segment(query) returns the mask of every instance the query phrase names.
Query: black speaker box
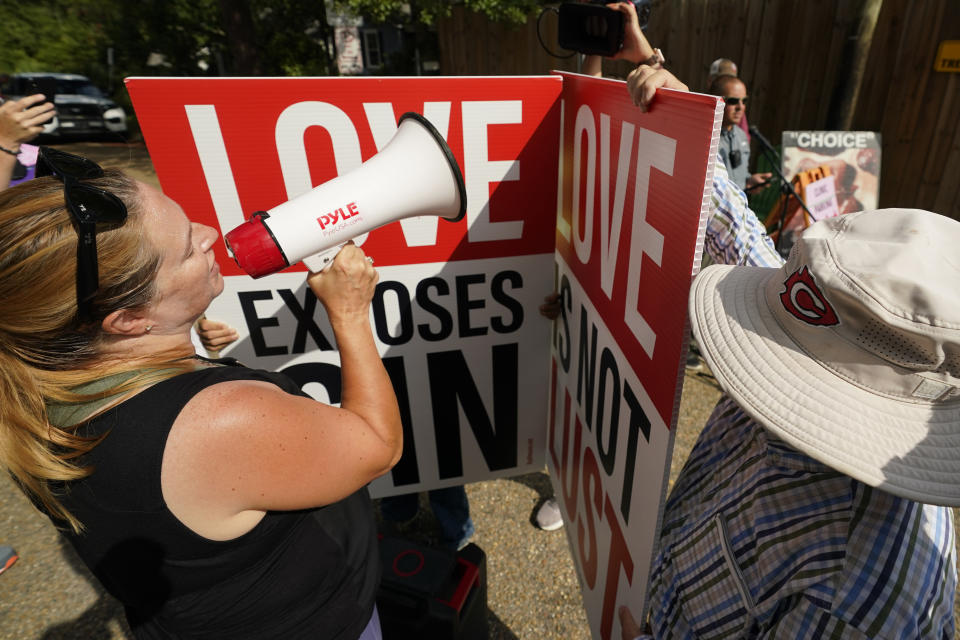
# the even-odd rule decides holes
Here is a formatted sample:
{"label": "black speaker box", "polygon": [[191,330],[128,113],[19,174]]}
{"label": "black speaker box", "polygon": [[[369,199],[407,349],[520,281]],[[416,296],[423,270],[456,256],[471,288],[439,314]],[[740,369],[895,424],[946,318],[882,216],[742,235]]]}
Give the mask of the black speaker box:
{"label": "black speaker box", "polygon": [[380,550],[383,572],[377,603],[384,640],[484,640],[488,639],[486,565],[485,553],[473,542],[457,552],[429,547],[398,538],[380,537]]}

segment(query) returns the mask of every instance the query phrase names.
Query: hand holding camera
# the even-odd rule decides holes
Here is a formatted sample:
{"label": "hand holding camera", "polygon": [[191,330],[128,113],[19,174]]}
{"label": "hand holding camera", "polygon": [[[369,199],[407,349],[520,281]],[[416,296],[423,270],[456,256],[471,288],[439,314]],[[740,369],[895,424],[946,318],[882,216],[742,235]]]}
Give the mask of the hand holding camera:
{"label": "hand holding camera", "polygon": [[632,0],[628,2],[609,3],[605,0],[586,0],[582,2],[565,2],[559,6],[558,41],[561,47],[589,55],[599,55],[615,59],[627,59],[638,63],[644,61],[656,53],[646,41],[642,33],[648,22],[650,14],[650,0]]}

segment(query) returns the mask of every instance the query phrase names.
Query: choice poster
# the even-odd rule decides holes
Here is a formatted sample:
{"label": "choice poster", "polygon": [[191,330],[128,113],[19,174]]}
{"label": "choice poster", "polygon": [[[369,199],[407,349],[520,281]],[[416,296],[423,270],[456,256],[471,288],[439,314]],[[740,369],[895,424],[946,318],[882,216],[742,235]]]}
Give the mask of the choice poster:
{"label": "choice poster", "polygon": [[[376,339],[399,400],[404,428],[404,453],[396,468],[370,485],[372,495],[381,496],[460,484],[543,469],[549,324],[536,310],[552,286],[560,77],[529,78],[130,78],[126,82],[163,191],[181,204],[190,219],[229,232],[256,211],[267,210],[361,166],[391,140],[403,112],[421,112],[445,138],[462,171],[467,195],[467,216],[456,224],[428,215],[390,223],[354,240],[374,259],[380,278],[370,316]],[[339,403],[339,358],[326,315],[305,283],[306,269],[301,264],[256,280],[239,269],[220,242],[216,252],[226,287],[206,315],[233,325],[241,337],[220,354],[260,368],[284,371],[319,401]],[[397,179],[418,181],[426,192],[436,177],[417,172],[417,157],[404,157],[383,174],[365,174],[371,190]]]}
{"label": "choice poster", "polygon": [[620,637],[618,606],[629,605],[637,621],[643,619],[648,577],[655,547],[678,410],[687,338],[687,297],[691,280],[700,263],[723,106],[715,97],[661,90],[646,114],[633,105],[622,82],[565,74],[561,106],[561,155],[558,174],[557,283],[562,308],[552,337],[547,462],[564,519],[593,636],[607,640]]}
{"label": "choice poster", "polygon": [[812,169],[819,166],[829,167],[835,186],[835,191],[840,214],[876,209],[878,204],[881,157],[881,136],[879,132],[858,131],[784,131],[782,135],[782,171],[786,179],[790,180],[801,171]]}

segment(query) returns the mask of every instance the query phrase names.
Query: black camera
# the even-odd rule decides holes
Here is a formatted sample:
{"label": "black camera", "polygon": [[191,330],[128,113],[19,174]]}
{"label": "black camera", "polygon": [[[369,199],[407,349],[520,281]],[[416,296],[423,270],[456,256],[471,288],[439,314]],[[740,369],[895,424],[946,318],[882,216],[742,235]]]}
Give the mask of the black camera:
{"label": "black camera", "polygon": [[[585,2],[565,2],[559,6],[558,43],[563,48],[582,53],[609,56],[616,54],[622,46],[624,37],[624,16],[620,11],[606,7],[608,0],[589,0]],[[633,0],[641,29],[646,28],[650,15],[650,0]]]}

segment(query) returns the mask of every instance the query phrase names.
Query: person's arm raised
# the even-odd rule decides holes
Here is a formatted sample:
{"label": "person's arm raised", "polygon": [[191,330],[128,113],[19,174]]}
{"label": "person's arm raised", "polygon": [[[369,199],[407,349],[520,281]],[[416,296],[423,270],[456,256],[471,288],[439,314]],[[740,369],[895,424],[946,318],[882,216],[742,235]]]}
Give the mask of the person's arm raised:
{"label": "person's arm raised", "polygon": [[[640,27],[634,4],[630,2],[607,3],[607,8],[621,12],[624,17],[624,37],[621,49],[608,59],[615,60],[624,60],[637,64],[645,63],[652,64],[656,68],[662,68],[662,64],[652,62],[658,58],[658,51],[650,45]],[[602,57],[598,55],[588,55],[584,57],[581,73],[597,77],[602,77]]]}
{"label": "person's arm raised", "polygon": [[602,56],[596,55],[584,55],[581,71],[582,74],[597,77],[602,77]]}
{"label": "person's arm raised", "polygon": [[45,102],[43,94],[35,94],[18,100],[0,101],[0,190],[7,188],[11,180],[21,143],[31,140],[42,132],[44,124],[55,115],[55,108],[52,102]]}
{"label": "person's arm raised", "polygon": [[656,49],[651,46],[640,27],[634,4],[629,2],[608,3],[607,7],[621,12],[624,16],[624,40],[621,50],[610,58],[614,60],[627,60],[635,64],[645,63],[656,56]]}
{"label": "person's arm raised", "polygon": [[246,526],[266,510],[293,510],[327,505],[346,497],[389,470],[402,454],[402,428],[396,397],[376,347],[369,320],[369,306],[379,277],[360,249],[348,243],[338,255],[329,271],[309,276],[308,284],[326,308],[341,356],[342,394],[340,408],[288,393],[269,383],[256,381],[235,381],[216,384],[200,392],[188,403],[175,422],[164,453],[162,475],[163,492],[169,507],[186,525],[202,535],[216,539],[234,537],[250,527]]}

